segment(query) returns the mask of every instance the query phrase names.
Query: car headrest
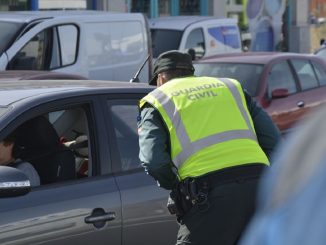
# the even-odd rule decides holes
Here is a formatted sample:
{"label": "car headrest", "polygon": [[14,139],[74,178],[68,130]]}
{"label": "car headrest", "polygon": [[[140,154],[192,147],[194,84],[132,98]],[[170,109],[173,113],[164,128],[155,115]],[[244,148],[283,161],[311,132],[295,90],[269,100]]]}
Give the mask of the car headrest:
{"label": "car headrest", "polygon": [[15,135],[16,139],[15,140],[14,155],[21,156],[24,152],[33,151],[38,151],[47,150],[58,146],[60,143],[59,137],[57,133],[48,119],[43,116],[39,116],[26,122],[17,128]]}

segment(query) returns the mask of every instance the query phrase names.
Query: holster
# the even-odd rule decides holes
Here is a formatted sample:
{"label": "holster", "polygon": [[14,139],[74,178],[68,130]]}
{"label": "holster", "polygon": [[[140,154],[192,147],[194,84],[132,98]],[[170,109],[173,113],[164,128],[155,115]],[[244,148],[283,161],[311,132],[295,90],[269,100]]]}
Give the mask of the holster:
{"label": "holster", "polygon": [[178,183],[176,189],[172,190],[168,199],[167,207],[170,213],[176,215],[177,217],[181,217],[185,214],[197,203],[198,203],[198,195],[200,190],[197,188],[196,183],[192,180],[194,179],[188,179],[186,180]]}

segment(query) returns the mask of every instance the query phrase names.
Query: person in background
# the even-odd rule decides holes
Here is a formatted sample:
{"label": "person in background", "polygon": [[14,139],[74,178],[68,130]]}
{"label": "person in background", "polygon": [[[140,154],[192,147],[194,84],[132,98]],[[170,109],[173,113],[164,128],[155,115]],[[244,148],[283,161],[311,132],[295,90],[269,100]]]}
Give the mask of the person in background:
{"label": "person in background", "polygon": [[23,161],[16,157],[14,153],[15,141],[15,137],[14,133],[8,136],[0,142],[0,165],[5,166],[9,166],[14,167],[22,171],[29,178],[31,186],[36,186],[40,185],[40,178],[36,170],[35,169],[29,162]]}
{"label": "person in background", "polygon": [[247,93],[243,92],[240,83],[232,79],[194,76],[194,69],[190,55],[173,50],[161,54],[154,63],[154,77],[149,83],[158,87],[142,99],[139,105],[138,127],[140,151],[139,156],[145,171],[157,181],[160,187],[171,190],[168,206],[170,212],[176,215],[180,226],[177,239],[177,244],[220,244],[227,245],[236,243],[255,210],[256,187],[261,174],[269,165],[269,158],[281,137],[279,131],[265,111],[256,104]]}

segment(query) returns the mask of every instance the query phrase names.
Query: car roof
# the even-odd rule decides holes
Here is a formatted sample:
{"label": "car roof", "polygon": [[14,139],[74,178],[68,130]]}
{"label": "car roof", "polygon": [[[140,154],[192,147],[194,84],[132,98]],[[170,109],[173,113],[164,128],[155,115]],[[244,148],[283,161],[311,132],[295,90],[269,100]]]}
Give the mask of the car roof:
{"label": "car roof", "polygon": [[297,53],[283,52],[243,52],[241,53],[229,53],[211,56],[206,58],[203,58],[197,61],[194,61],[194,63],[209,63],[213,62],[236,63],[240,63],[261,64],[267,64],[273,60],[286,57],[291,58],[300,58],[320,59],[314,55],[310,54]]}
{"label": "car roof", "polygon": [[[82,10],[52,10],[50,11],[14,11],[0,12],[0,19],[4,21],[8,21],[17,22],[27,23],[31,22],[35,20],[44,19],[56,18],[67,17],[74,17],[85,18],[85,16],[99,17],[104,15],[106,16],[109,14],[119,15],[127,14],[125,13],[105,11]],[[132,14],[136,14],[138,13],[134,13]]]}
{"label": "car roof", "polygon": [[59,95],[63,98],[85,94],[89,94],[118,93],[148,93],[155,87],[142,83],[133,83],[113,81],[89,80],[18,80],[14,81],[10,80],[6,81],[4,80],[0,82],[0,106],[8,106],[16,102],[26,99],[32,100],[40,96],[54,97]]}
{"label": "car roof", "polygon": [[216,21],[223,23],[228,23],[232,22],[237,23],[236,19],[218,18],[211,16],[163,16],[165,17],[161,17],[149,19],[149,24],[150,28],[163,29],[183,30],[193,23],[196,23],[206,21],[212,21],[212,23],[216,23]]}

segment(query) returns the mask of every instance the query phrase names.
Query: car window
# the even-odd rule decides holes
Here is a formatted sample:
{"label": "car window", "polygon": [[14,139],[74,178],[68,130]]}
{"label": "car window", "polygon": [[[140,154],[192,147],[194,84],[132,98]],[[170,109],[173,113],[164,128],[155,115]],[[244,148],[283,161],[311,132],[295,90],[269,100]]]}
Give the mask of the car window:
{"label": "car window", "polygon": [[39,33],[35,36],[19,51],[8,65],[8,70],[45,70],[46,51],[51,33],[50,28]]}
{"label": "car window", "polygon": [[194,63],[195,71],[195,75],[200,76],[210,76],[219,78],[220,77],[232,78],[237,80],[241,83],[242,87],[246,89],[250,95],[254,96],[257,94],[257,90],[264,66],[259,64],[253,64],[231,63],[223,63],[218,62],[214,63]]}
{"label": "car window", "polygon": [[141,167],[139,157],[139,149],[137,127],[137,121],[138,111],[137,100],[130,100],[120,101],[118,100],[113,102],[109,102],[109,111],[112,119],[114,130],[115,135],[114,135],[118,148],[121,165],[121,170],[124,171],[133,169]]}
{"label": "car window", "polygon": [[312,64],[316,73],[316,75],[318,79],[319,83],[321,86],[326,85],[326,69],[321,65],[315,62],[312,62]]}
{"label": "car window", "polygon": [[274,65],[269,73],[267,82],[268,84],[268,95],[270,99],[272,96],[272,91],[276,89],[288,89],[288,94],[292,94],[297,92],[296,84],[288,63],[288,62],[284,61]]}
{"label": "car window", "polygon": [[77,52],[78,30],[76,26],[72,25],[60,25],[43,30],[35,36],[19,51],[8,65],[7,70],[43,70],[54,69],[74,63],[77,56]]}
{"label": "car window", "polygon": [[0,24],[0,30],[1,30],[0,34],[0,38],[1,42],[0,43],[0,55],[8,48],[10,44],[13,40],[18,34],[19,29],[22,27],[23,23],[1,21]]}
{"label": "car window", "polygon": [[63,181],[79,179],[92,176],[92,167],[89,143],[89,126],[87,118],[87,111],[85,106],[71,108],[53,111],[36,116],[24,122],[14,130],[15,140],[15,157],[22,161],[30,163],[35,169],[39,176],[41,185],[44,185]]}
{"label": "car window", "polygon": [[205,47],[204,36],[202,28],[199,28],[195,29],[190,32],[186,41],[185,48],[188,49],[194,49],[196,58],[201,57],[204,55],[205,51]]}
{"label": "car window", "polygon": [[310,60],[293,60],[291,61],[299,79],[300,85],[302,90],[305,90],[313,88],[318,87],[318,83],[315,73],[311,64],[309,61]]}
{"label": "car window", "polygon": [[53,28],[53,33],[51,46],[51,50],[49,50],[49,57],[51,57],[49,68],[54,69],[65,66],[75,63],[77,57],[78,43],[78,34],[79,36],[78,28],[74,25],[60,25]]}
{"label": "car window", "polygon": [[77,51],[78,33],[76,26],[70,25],[61,25],[63,26],[58,26],[58,31],[60,43],[61,50],[60,54],[62,61],[61,67],[62,66],[64,66],[72,64],[75,62],[76,58]]}
{"label": "car window", "polygon": [[173,50],[178,50],[180,45],[181,38],[183,33],[182,31],[175,30],[155,29],[151,29],[151,37],[152,43],[153,57],[155,58],[159,56],[162,53],[166,51]]}

